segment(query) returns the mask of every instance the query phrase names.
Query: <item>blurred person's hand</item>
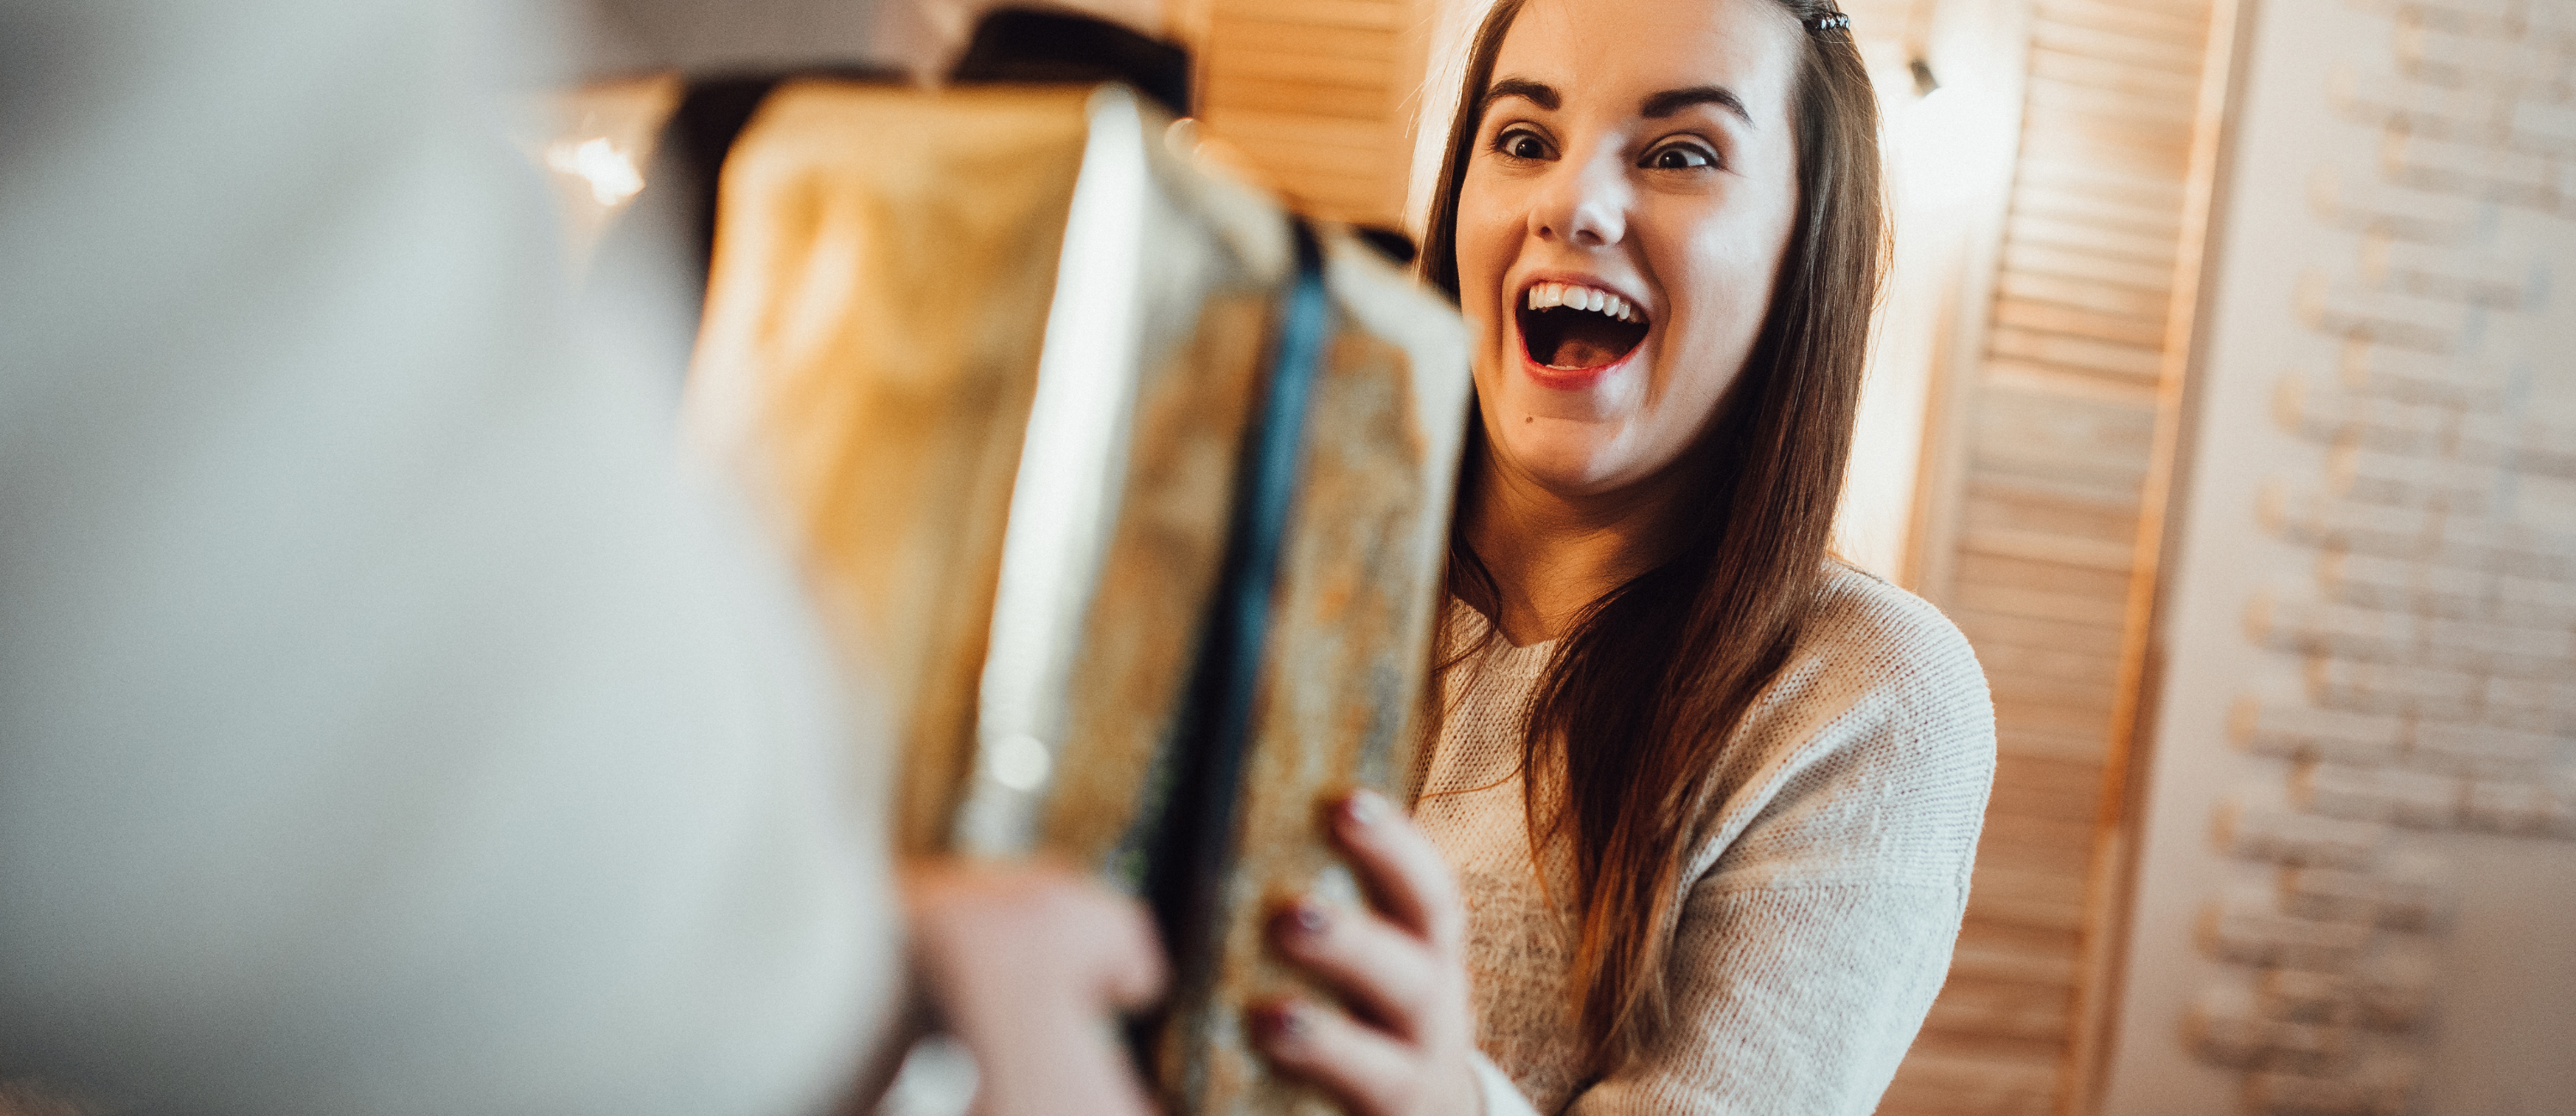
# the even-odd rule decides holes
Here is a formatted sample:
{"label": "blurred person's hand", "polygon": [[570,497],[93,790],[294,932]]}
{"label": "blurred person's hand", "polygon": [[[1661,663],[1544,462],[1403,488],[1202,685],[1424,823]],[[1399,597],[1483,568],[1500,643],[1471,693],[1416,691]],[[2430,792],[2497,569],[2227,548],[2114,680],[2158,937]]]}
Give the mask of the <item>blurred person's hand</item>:
{"label": "blurred person's hand", "polygon": [[979,1081],[973,1111],[980,1116],[1143,1116],[1154,1111],[1116,1026],[1116,1012],[1147,1006],[1162,994],[1167,977],[1163,954],[1146,912],[1138,904],[1070,871],[1051,867],[1007,867],[928,859],[907,865],[903,881],[915,971],[940,1024],[961,1041],[976,1058]]}

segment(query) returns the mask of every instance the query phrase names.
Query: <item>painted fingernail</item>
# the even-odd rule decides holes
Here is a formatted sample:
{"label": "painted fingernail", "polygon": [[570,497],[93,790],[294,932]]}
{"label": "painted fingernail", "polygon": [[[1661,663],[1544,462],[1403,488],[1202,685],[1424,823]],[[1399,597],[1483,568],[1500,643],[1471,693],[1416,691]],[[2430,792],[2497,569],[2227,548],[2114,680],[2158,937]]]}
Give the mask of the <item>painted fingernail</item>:
{"label": "painted fingernail", "polygon": [[1319,903],[1312,899],[1302,899],[1280,915],[1280,923],[1283,929],[1292,934],[1309,937],[1319,935],[1330,925],[1331,914]]}
{"label": "painted fingernail", "polygon": [[1364,825],[1375,825],[1387,816],[1392,809],[1386,799],[1375,792],[1363,789],[1355,792],[1346,799],[1344,807],[1346,814],[1354,821]]}
{"label": "painted fingernail", "polygon": [[1259,1009],[1256,1014],[1256,1026],[1269,1040],[1279,1043],[1291,1043],[1304,1039],[1311,1031],[1311,1023],[1300,1005],[1293,1003],[1279,1003]]}

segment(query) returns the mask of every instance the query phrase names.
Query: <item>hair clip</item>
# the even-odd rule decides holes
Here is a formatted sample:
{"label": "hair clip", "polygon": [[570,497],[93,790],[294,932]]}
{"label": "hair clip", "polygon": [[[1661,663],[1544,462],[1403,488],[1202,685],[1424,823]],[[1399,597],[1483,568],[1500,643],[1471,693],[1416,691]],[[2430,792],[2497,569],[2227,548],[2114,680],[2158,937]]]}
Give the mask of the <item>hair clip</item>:
{"label": "hair clip", "polygon": [[1850,24],[1850,15],[1840,12],[1835,12],[1826,15],[1811,17],[1804,21],[1807,28],[1811,33],[1815,33],[1848,28]]}

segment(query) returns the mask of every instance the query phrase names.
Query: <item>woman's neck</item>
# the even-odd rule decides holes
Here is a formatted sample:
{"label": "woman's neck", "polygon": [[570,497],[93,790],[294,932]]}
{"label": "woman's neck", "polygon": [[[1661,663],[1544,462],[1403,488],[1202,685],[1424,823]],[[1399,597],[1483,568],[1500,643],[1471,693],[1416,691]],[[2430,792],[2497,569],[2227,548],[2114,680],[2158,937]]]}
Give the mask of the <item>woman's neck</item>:
{"label": "woman's neck", "polygon": [[1685,486],[1675,469],[1610,493],[1569,496],[1499,466],[1493,454],[1480,446],[1468,465],[1474,472],[1464,524],[1467,541],[1496,584],[1498,615],[1492,618],[1505,638],[1518,647],[1562,637],[1582,611],[1598,598],[1667,559],[1678,548],[1680,519],[1673,500]]}

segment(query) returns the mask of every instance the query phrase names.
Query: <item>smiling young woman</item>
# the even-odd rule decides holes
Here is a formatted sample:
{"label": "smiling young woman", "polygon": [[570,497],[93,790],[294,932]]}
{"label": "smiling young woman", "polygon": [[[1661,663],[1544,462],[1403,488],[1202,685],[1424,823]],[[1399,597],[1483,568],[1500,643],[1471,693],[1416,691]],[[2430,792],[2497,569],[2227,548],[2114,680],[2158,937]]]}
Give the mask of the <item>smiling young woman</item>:
{"label": "smiling young woman", "polygon": [[1366,1113],[1870,1112],[1939,989],[1959,924],[1993,761],[1993,719],[1982,675],[1957,630],[1926,604],[1828,555],[1885,246],[1875,101],[1843,16],[1816,0],[1500,0],[1477,36],[1422,258],[1427,280],[1453,293],[1476,336],[1477,416],[1458,500],[1433,726],[1412,819],[1363,797],[1335,825],[1374,902],[1362,913],[1304,900],[1274,924],[1277,948],[1340,993],[1343,1010],[1285,1001],[1255,1013],[1255,1032],[1274,1061]]}

